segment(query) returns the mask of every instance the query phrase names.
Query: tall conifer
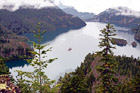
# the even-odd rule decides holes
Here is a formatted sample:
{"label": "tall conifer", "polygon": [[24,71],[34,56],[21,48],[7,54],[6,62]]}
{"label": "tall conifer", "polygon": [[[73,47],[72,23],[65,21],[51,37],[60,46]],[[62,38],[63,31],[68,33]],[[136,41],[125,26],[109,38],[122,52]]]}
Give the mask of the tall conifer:
{"label": "tall conifer", "polygon": [[32,42],[33,44],[33,48],[34,46],[35,51],[30,51],[33,55],[34,53],[34,59],[29,59],[28,61],[30,64],[34,69],[32,72],[29,72],[17,71],[19,76],[22,77],[18,79],[18,83],[22,91],[22,92],[27,93],[29,92],[30,93],[38,92],[43,93],[53,93],[57,92],[57,90],[58,86],[52,87],[52,85],[53,85],[55,81],[54,80],[50,80],[47,76],[44,71],[47,68],[48,64],[48,63],[52,63],[56,58],[45,60],[43,59],[47,57],[47,55],[46,57],[47,52],[51,51],[51,48],[49,48],[46,50],[43,49],[48,45],[41,45],[41,42],[43,38],[43,35],[46,31],[41,32],[39,27],[40,23],[38,25],[38,30],[33,32],[35,35],[34,36],[36,39],[38,43]]}
{"label": "tall conifer", "polygon": [[113,55],[113,51],[111,50],[116,48],[111,45],[112,37],[116,35],[115,32],[116,31],[113,26],[114,25],[107,24],[106,29],[105,27],[102,31],[101,29],[101,34],[99,35],[103,38],[100,38],[101,41],[99,42],[99,46],[102,50],[99,52],[97,52],[97,53],[100,58],[99,62],[101,62],[99,66],[96,68],[98,72],[99,70],[100,74],[98,78],[99,78],[100,84],[97,89],[96,91],[98,91],[102,93],[112,93],[112,92],[114,88],[115,83],[117,82],[117,78],[115,78],[115,72],[116,74],[115,68],[117,67],[117,63],[114,58]]}

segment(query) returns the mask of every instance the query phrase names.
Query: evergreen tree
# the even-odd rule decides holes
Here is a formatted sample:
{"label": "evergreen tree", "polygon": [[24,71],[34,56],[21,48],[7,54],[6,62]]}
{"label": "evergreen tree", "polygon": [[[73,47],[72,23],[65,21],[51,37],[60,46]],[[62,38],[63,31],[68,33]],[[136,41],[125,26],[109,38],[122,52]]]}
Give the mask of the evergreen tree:
{"label": "evergreen tree", "polygon": [[94,59],[94,54],[90,54],[90,52],[85,58],[84,62],[80,64],[82,65],[79,67],[77,67],[77,68],[74,72],[66,73],[63,79],[61,76],[58,82],[59,83],[61,83],[60,92],[58,93],[91,93],[92,91],[92,85],[95,80],[95,78],[93,74],[93,71],[91,69],[91,64]]}
{"label": "evergreen tree", "polygon": [[130,80],[127,85],[127,92],[131,93],[129,92],[134,93],[140,93],[140,59],[138,62],[139,68],[137,74],[138,75],[134,75],[136,76],[131,79]]}
{"label": "evergreen tree", "polygon": [[117,78],[115,78],[115,72],[116,74],[115,68],[117,67],[117,63],[113,56],[113,52],[112,49],[116,48],[111,45],[112,37],[116,35],[115,33],[115,29],[114,29],[113,25],[108,24],[102,31],[101,29],[101,34],[99,35],[103,37],[99,39],[102,41],[100,42],[99,43],[99,47],[102,48],[102,51],[98,52],[97,53],[100,58],[101,65],[96,68],[99,73],[100,71],[100,76],[98,77],[100,81],[101,84],[98,87],[96,91],[98,91],[102,93],[112,93],[113,89],[114,91],[114,86],[117,81]]}
{"label": "evergreen tree", "polygon": [[6,74],[10,74],[9,70],[8,66],[7,68],[4,62],[4,60],[1,56],[0,58],[0,75]]}
{"label": "evergreen tree", "polygon": [[[30,64],[34,69],[34,71],[33,72],[29,72],[17,71],[19,76],[21,77],[18,79],[18,83],[22,91],[23,92],[28,93],[32,92],[49,93],[53,93],[57,92],[58,85],[57,85],[53,87],[51,86],[53,85],[55,81],[54,80],[50,80],[47,76],[44,71],[47,67],[48,63],[52,63],[55,59],[58,59],[56,58],[47,60],[44,61],[44,57],[45,58],[48,56],[43,56],[49,51],[51,51],[51,48],[50,48],[46,50],[42,50],[48,45],[41,45],[41,43],[43,36],[42,36],[46,31],[41,32],[39,27],[39,23],[38,25],[38,31],[34,31],[35,36],[34,34],[34,36],[37,38],[37,42],[39,43],[32,42],[33,44],[33,46],[36,51],[30,51],[33,55],[34,53],[34,59],[29,59],[28,61]],[[23,78],[26,77],[27,79]]]}

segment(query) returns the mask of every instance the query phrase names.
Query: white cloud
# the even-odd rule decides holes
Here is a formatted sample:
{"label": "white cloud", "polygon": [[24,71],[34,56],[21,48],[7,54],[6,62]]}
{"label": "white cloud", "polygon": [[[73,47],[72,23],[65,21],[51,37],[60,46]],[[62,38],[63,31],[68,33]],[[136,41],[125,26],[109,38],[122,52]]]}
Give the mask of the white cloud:
{"label": "white cloud", "polygon": [[92,12],[97,14],[105,10],[106,9],[113,7],[124,6],[130,8],[134,10],[140,11],[140,7],[139,3],[140,5],[140,0],[59,0],[66,5],[70,5],[74,6],[77,10],[82,11],[87,11]]}
{"label": "white cloud", "polygon": [[0,8],[1,8],[5,5],[14,5],[15,7],[11,10],[16,10],[17,9],[22,5],[31,5],[35,7],[36,8],[49,7],[54,6],[54,4],[50,3],[50,0],[1,0],[0,3]]}
{"label": "white cloud", "polygon": [[[53,1],[58,4],[59,1],[60,1],[65,5],[73,6],[79,11],[88,12],[92,12],[97,14],[105,10],[106,9],[113,7],[121,6],[125,6],[134,10],[139,11],[140,11],[140,0],[54,0]],[[3,4],[7,4],[11,3],[17,6],[14,8],[18,8],[21,5],[25,4],[36,5],[40,5],[40,7],[49,6],[53,6],[44,2],[47,1],[48,3],[48,0],[0,0],[0,8],[1,8]]]}

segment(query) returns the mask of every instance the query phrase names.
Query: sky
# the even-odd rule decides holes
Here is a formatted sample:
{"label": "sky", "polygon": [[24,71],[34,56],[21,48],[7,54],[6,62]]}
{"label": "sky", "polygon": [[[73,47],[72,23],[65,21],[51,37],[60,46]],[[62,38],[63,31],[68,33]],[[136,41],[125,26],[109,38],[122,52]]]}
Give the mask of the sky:
{"label": "sky", "polygon": [[[65,5],[74,6],[74,8],[75,8],[79,11],[85,12],[84,11],[92,12],[96,14],[97,14],[107,9],[112,7],[116,7],[120,6],[127,7],[131,9],[136,11],[140,11],[140,0],[59,0],[60,1]],[[58,0],[56,1],[58,2]]]}
{"label": "sky", "polygon": [[[60,2],[65,5],[70,6],[72,6],[76,9],[81,12],[91,12],[97,14],[98,14],[103,11],[109,8],[121,6],[130,8],[131,9],[136,11],[140,11],[140,0],[52,0],[56,3],[54,4],[59,4],[59,2]],[[42,6],[46,5],[43,3],[48,0],[0,0],[0,6],[1,8],[2,4],[10,4],[8,3],[16,4],[17,8],[18,6],[19,5],[24,3],[29,4],[41,4]]]}

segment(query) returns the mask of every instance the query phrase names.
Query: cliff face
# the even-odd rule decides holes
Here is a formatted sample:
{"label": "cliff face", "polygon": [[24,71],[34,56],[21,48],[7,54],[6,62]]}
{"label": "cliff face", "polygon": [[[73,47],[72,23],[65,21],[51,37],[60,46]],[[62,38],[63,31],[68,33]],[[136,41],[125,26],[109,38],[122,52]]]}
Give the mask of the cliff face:
{"label": "cliff face", "polygon": [[77,17],[73,17],[72,15],[67,14],[60,9],[55,7],[50,7],[38,9],[30,8],[22,8],[22,7],[18,9],[18,10],[10,12],[10,11],[3,9],[0,10],[0,23],[9,30],[17,34],[20,34],[33,31],[34,29],[35,31],[37,27],[36,26],[38,23],[39,22],[41,23],[40,28],[42,30],[53,31],[59,28],[68,28],[72,27],[74,28],[78,28],[82,27],[86,25],[81,19]]}

